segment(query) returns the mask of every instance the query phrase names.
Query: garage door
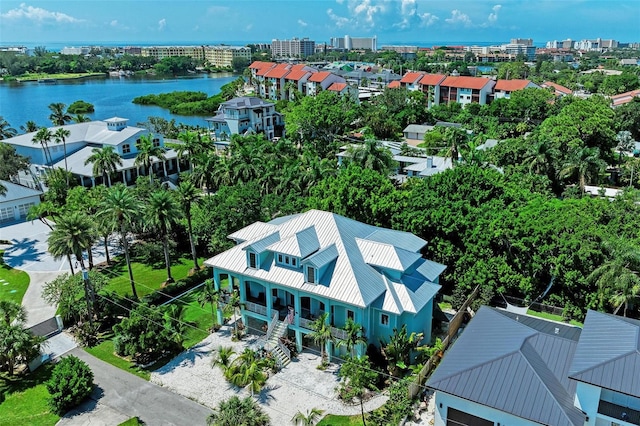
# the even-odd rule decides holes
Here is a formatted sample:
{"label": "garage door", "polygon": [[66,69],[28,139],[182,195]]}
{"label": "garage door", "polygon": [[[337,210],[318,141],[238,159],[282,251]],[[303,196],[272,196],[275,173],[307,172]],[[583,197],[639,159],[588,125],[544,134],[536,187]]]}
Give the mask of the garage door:
{"label": "garage door", "polygon": [[30,208],[36,204],[33,202],[29,203],[23,204],[17,206],[18,208],[20,218],[25,218]]}
{"label": "garage door", "polygon": [[0,223],[2,223],[14,220],[14,216],[13,207],[10,207],[6,208],[1,208],[0,211]]}

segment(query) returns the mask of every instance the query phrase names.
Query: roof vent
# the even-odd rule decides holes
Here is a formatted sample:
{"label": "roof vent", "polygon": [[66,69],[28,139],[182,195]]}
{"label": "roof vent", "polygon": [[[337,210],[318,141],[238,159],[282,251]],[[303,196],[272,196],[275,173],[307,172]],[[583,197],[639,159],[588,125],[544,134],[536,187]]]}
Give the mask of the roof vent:
{"label": "roof vent", "polygon": [[554,332],[556,335],[559,334],[559,328],[557,327],[555,327]]}

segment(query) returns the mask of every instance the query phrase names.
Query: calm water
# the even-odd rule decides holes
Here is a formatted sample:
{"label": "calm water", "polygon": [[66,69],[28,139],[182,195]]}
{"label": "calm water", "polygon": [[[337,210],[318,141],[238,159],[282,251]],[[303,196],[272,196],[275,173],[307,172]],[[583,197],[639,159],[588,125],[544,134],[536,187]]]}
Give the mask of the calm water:
{"label": "calm water", "polygon": [[153,106],[142,106],[133,104],[131,99],[142,95],[166,93],[176,91],[202,91],[210,96],[219,93],[221,86],[237,78],[237,75],[220,73],[193,77],[166,79],[104,78],[78,80],[48,84],[34,82],[24,83],[0,83],[0,114],[17,130],[29,120],[34,120],[39,126],[50,126],[48,105],[55,102],[61,102],[69,105],[78,99],[94,104],[95,112],[89,115],[92,120],[101,120],[116,116],[129,119],[131,124],[146,121],[149,116],[159,116],[169,120],[175,118],[178,123],[205,126],[204,117],[171,115],[168,110]]}

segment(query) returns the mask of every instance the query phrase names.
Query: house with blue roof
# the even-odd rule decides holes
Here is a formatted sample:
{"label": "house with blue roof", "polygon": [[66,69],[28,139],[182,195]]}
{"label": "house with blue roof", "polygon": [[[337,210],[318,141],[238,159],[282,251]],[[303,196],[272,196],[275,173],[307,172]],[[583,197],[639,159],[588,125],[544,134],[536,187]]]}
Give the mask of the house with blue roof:
{"label": "house with blue roof", "polygon": [[[267,223],[257,222],[228,236],[237,243],[234,247],[205,261],[205,265],[211,267],[216,288],[239,292],[243,322],[253,331],[265,329],[267,333],[266,340],[275,340],[272,335],[281,336],[287,332],[295,338],[298,349],[302,349],[304,336],[313,331],[312,321],[327,312],[333,337],[338,340],[346,337],[343,327],[349,318],[362,325],[367,342],[378,345],[381,339],[388,341],[394,329],[406,324],[409,332],[424,333],[425,341],[430,341],[435,297],[440,288],[439,277],[445,266],[423,258],[419,252],[427,242],[413,234],[372,226],[327,211],[311,210],[304,213],[279,218]],[[327,349],[329,354],[339,354],[340,348],[329,343]],[[364,353],[364,347],[359,347],[357,352]]]}
{"label": "house with blue roof", "polygon": [[435,425],[470,425],[479,426],[498,425],[609,426],[614,425],[623,426],[640,425],[640,321],[592,311],[588,311],[583,328],[489,307],[482,307],[446,354],[425,385],[435,391]]}

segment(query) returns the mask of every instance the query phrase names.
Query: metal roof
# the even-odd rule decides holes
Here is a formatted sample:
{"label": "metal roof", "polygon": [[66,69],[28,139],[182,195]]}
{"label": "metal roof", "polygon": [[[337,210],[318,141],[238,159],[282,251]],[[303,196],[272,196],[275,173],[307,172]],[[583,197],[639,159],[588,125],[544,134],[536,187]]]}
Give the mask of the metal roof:
{"label": "metal roof", "polygon": [[640,398],[640,321],[589,310],[584,323],[584,328],[582,332],[569,374],[572,379]]}
{"label": "metal roof", "polygon": [[425,133],[430,131],[434,129],[434,126],[428,125],[409,124],[403,131],[405,133]]}
{"label": "metal roof", "polygon": [[[280,218],[267,224],[258,223],[229,235],[240,244],[207,260],[205,264],[214,268],[243,275],[248,279],[256,279],[304,291],[352,305],[362,307],[369,306],[389,290],[383,274],[379,269],[366,263],[358,246],[357,239],[366,240],[371,236],[392,241],[396,248],[408,251],[418,251],[426,242],[410,233],[382,229],[325,211],[311,210],[304,213]],[[317,285],[307,284],[301,267],[297,268],[278,266],[273,259],[262,269],[248,269],[246,257],[243,250],[249,246],[253,248],[266,248],[277,241],[271,241],[265,246],[264,237],[277,231],[281,242],[309,228],[314,228],[320,250],[310,256],[306,261],[319,267],[334,262]],[[427,279],[419,283],[413,283],[409,291],[431,297],[440,287]],[[415,308],[411,305],[402,308],[408,310]],[[307,243],[303,237],[298,242]],[[416,281],[422,275],[415,275]],[[427,285],[429,289],[420,289]],[[425,298],[424,304],[430,300]],[[427,262],[423,259],[417,262]]]}
{"label": "metal roof", "polygon": [[263,237],[244,247],[243,250],[252,250],[259,254],[260,254],[267,250],[270,245],[279,240],[280,236],[278,231],[276,231],[269,235]]}
{"label": "metal roof", "polygon": [[0,180],[0,184],[6,188],[6,192],[0,195],[0,203],[17,200],[30,197],[39,196],[43,194],[41,191],[7,181],[3,180]]}
{"label": "metal roof", "polygon": [[373,241],[356,238],[357,245],[361,253],[364,260],[367,264],[397,271],[404,272],[414,264],[421,257],[420,253],[411,252],[400,249],[392,245]]}
{"label": "metal roof", "polygon": [[483,306],[449,350],[438,367],[427,382],[428,387],[535,422],[547,425],[562,426],[584,425],[586,415],[573,405],[576,383],[568,379],[569,367],[577,346],[577,339],[580,332],[578,328],[524,315],[519,315]]}
{"label": "metal roof", "polygon": [[315,228],[312,226],[310,227],[296,233],[296,234],[278,241],[270,245],[267,249],[273,252],[304,258],[317,251],[320,247]]}

